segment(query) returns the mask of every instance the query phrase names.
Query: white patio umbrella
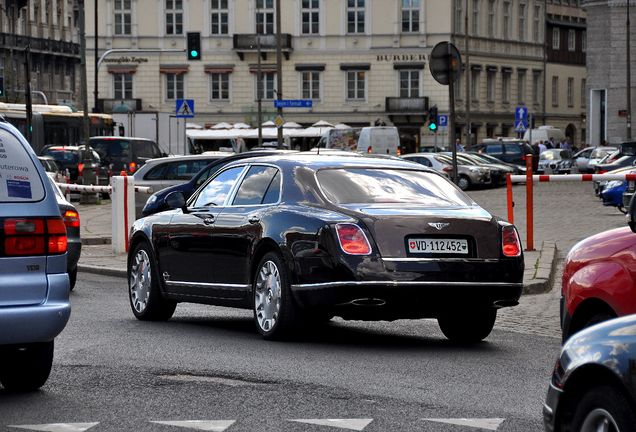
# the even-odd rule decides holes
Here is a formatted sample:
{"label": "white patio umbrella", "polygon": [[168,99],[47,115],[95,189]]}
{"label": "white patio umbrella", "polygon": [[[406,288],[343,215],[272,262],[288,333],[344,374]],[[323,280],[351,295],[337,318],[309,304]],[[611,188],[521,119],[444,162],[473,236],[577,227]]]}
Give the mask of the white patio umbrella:
{"label": "white patio umbrella", "polygon": [[344,130],[348,129],[352,129],[352,127],[348,125],[343,123],[340,123],[335,125],[335,129]]}
{"label": "white patio umbrella", "polygon": [[283,128],[290,129],[299,129],[303,126],[295,122],[290,121],[283,124]]}
{"label": "white patio umbrella", "polygon": [[332,128],[335,126],[327,121],[321,120],[311,125],[314,127],[328,127]]}
{"label": "white patio umbrella", "polygon": [[211,129],[231,129],[232,127],[232,125],[228,123],[224,122],[220,122],[213,126],[212,127]]}
{"label": "white patio umbrella", "polygon": [[245,123],[239,122],[240,123],[235,123],[233,127],[235,128],[233,129],[251,129],[251,126]]}
{"label": "white patio umbrella", "polygon": [[269,121],[264,122],[261,126],[264,128],[276,127],[276,124],[272,121],[271,120]]}
{"label": "white patio umbrella", "polygon": [[186,129],[195,129],[199,130],[204,129],[204,127],[198,124],[194,123],[186,123]]}

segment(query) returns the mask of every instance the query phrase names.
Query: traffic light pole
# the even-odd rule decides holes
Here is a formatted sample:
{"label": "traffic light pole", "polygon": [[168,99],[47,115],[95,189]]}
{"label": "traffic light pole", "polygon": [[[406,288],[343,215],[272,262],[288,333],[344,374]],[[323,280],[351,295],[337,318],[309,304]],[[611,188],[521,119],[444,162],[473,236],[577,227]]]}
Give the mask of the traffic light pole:
{"label": "traffic light pole", "polygon": [[[277,73],[277,99],[282,101],[283,97],[282,61],[282,46],[281,23],[281,4],[280,0],[276,0],[276,51]],[[278,147],[279,149],[283,148],[283,130],[282,125],[277,128],[277,135]],[[283,109],[281,105],[277,109],[277,113],[280,118],[283,118]]]}
{"label": "traffic light pole", "polygon": [[456,185],[458,179],[457,156],[457,150],[455,142],[455,82],[454,69],[452,63],[452,45],[448,44],[448,57],[449,89],[449,110],[450,126],[448,136],[449,134],[449,146],[451,147],[452,157],[452,180]]}

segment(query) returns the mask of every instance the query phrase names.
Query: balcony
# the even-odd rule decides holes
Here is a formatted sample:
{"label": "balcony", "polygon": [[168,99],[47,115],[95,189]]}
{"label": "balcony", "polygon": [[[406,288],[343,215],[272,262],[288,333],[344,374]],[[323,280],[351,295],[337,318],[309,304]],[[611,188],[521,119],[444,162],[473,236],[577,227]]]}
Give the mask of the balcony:
{"label": "balcony", "polygon": [[396,125],[408,125],[421,124],[428,110],[428,97],[386,97],[385,107],[386,111],[391,121]]}
{"label": "balcony", "polygon": [[80,54],[79,45],[71,42],[31,37],[20,35],[14,35],[7,33],[0,33],[0,45],[6,49],[13,48],[17,50],[24,50],[30,43],[31,51],[32,53],[36,53],[66,56],[75,57],[79,58]]}
{"label": "balcony", "polygon": [[[244,61],[244,54],[248,52],[256,53],[258,50],[258,39],[260,36],[260,46],[261,56],[265,61],[267,58],[267,53],[276,53],[276,34],[235,34],[233,37],[233,48],[237,53],[240,59]],[[281,34],[281,44],[282,52],[286,60],[289,60],[289,56],[292,50],[293,51],[291,34]]]}

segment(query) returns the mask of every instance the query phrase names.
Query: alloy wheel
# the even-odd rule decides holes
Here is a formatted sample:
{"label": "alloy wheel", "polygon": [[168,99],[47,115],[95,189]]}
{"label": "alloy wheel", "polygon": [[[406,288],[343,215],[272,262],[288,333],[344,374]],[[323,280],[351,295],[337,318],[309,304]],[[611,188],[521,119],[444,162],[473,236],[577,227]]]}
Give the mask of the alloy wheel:
{"label": "alloy wheel", "polygon": [[146,251],[142,249],[140,249],[135,256],[131,269],[130,276],[130,293],[133,306],[137,313],[143,313],[147,306],[151,290],[151,266],[150,259]]}
{"label": "alloy wheel", "polygon": [[280,273],[275,263],[271,261],[266,261],[259,270],[255,286],[255,309],[258,326],[264,331],[268,332],[272,330],[278,321],[281,305],[281,295],[282,287]]}
{"label": "alloy wheel", "polygon": [[582,424],[580,431],[583,432],[618,432],[619,429],[614,419],[610,413],[604,409],[600,408],[597,408],[589,412]]}

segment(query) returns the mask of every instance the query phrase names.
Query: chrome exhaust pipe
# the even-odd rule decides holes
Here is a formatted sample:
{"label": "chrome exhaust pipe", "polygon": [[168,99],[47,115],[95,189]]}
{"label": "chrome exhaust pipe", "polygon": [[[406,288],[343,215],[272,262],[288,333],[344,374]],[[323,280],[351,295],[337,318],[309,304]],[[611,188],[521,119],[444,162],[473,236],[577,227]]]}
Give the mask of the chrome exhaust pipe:
{"label": "chrome exhaust pipe", "polygon": [[362,298],[360,299],[356,299],[351,301],[350,304],[355,306],[368,307],[378,307],[386,305],[386,301],[382,299],[374,298]]}

